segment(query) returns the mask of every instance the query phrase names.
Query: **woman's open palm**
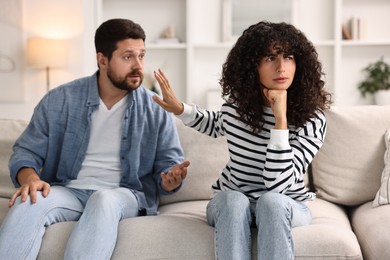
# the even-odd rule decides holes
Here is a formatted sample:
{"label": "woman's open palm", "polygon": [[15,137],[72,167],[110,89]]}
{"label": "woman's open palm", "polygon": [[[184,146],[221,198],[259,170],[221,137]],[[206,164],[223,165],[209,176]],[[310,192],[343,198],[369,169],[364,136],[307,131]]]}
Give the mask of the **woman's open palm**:
{"label": "woman's open palm", "polygon": [[154,75],[160,86],[162,93],[163,98],[158,97],[157,95],[153,96],[153,100],[163,108],[167,111],[170,112],[174,113],[176,115],[180,115],[183,111],[183,105],[181,101],[176,97],[174,92],[170,85],[168,80],[160,68],[159,70],[154,72]]}

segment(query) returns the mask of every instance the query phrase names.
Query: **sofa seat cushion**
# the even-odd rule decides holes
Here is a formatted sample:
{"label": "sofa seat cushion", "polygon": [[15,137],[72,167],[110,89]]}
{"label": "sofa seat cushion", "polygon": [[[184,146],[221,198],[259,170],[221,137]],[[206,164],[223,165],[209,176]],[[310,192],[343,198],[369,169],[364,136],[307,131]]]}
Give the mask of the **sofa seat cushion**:
{"label": "sofa seat cushion", "polygon": [[292,232],[294,239],[296,254],[295,260],[319,259],[338,260],[359,260],[363,259],[358,241],[352,230],[345,208],[321,199],[317,199],[309,202],[308,206],[311,210],[313,218],[311,224],[307,226],[299,227],[293,229]]}
{"label": "sofa seat cushion", "polygon": [[[119,227],[118,239],[112,259],[197,259],[201,260],[214,259],[214,229],[207,224],[206,213],[207,199],[198,201],[180,202],[161,206],[159,216],[150,216],[127,219],[120,222]],[[296,253],[296,260],[318,259],[339,260],[358,260],[362,259],[359,246],[356,238],[351,229],[346,212],[343,208],[323,200],[319,199],[309,203],[314,219],[310,225],[293,229],[293,235]],[[62,259],[67,241],[75,222],[67,222],[52,225],[48,228],[45,234],[38,260],[45,260]],[[256,229],[252,229],[253,249],[252,259],[256,259]]]}
{"label": "sofa seat cushion", "polygon": [[64,254],[66,245],[71,233],[74,226],[76,222],[74,221],[70,221],[66,222],[63,222],[51,225],[47,228],[42,241],[41,248],[38,255],[37,260],[57,260],[64,259]]}
{"label": "sofa seat cushion", "polygon": [[351,220],[352,226],[360,244],[362,250],[363,256],[365,260],[384,259],[389,259],[390,253],[390,233],[388,232],[390,229],[390,223],[389,219],[390,213],[390,205],[385,205],[377,207],[373,207],[372,202],[368,202],[351,211]]}
{"label": "sofa seat cushion", "polygon": [[[296,260],[319,259],[340,260],[340,259],[351,260],[362,260],[362,254],[357,239],[352,230],[346,211],[343,207],[334,204],[321,199],[317,199],[308,203],[312,212],[313,218],[311,225],[294,228],[292,232],[295,246]],[[191,219],[199,223],[196,225],[207,225],[206,214],[206,208],[208,200],[203,201],[183,202],[165,205],[160,208],[160,216],[173,216]],[[257,230],[252,228],[252,248],[254,249],[252,253],[252,259],[256,259]],[[214,250],[209,247],[214,245],[212,240],[207,250]],[[199,237],[197,240],[203,238]]]}

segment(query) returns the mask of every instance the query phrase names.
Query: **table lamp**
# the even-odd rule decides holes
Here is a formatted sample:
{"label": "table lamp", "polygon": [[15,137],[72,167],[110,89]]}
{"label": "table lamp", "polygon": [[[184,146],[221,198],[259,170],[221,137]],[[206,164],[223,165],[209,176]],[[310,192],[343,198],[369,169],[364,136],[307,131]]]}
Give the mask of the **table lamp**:
{"label": "table lamp", "polygon": [[46,87],[48,92],[50,89],[50,68],[61,68],[65,67],[67,63],[68,53],[68,45],[66,40],[42,38],[29,38],[27,41],[27,62],[29,66],[36,68],[44,68],[46,71]]}

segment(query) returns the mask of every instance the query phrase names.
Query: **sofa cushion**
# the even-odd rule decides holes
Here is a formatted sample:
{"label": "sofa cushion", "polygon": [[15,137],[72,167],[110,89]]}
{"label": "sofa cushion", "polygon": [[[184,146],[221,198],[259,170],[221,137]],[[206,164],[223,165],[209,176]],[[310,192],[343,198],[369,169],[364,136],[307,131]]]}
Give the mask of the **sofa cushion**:
{"label": "sofa cushion", "polygon": [[3,221],[9,209],[8,207],[9,201],[9,199],[7,198],[0,198],[0,226]]}
{"label": "sofa cushion", "polygon": [[368,202],[358,207],[351,212],[351,223],[354,231],[357,237],[363,254],[363,258],[368,260],[373,259],[389,259],[390,253],[390,223],[389,219],[390,213],[390,205],[385,205],[378,207],[372,207],[372,202]]}
{"label": "sofa cushion", "polygon": [[8,166],[9,159],[12,152],[12,147],[16,140],[20,135],[27,125],[27,121],[18,120],[4,119],[0,119],[0,180],[0,197],[4,197],[9,198],[11,197],[15,190],[14,186],[10,178]]}
{"label": "sofa cushion", "polygon": [[175,119],[176,121],[178,131],[186,160],[189,160],[191,164],[188,169],[188,173],[183,186],[176,194],[165,196],[161,196],[160,200],[162,205],[169,203],[180,201],[195,200],[201,200],[210,199],[212,192],[211,185],[217,180],[228,160],[228,151],[226,139],[225,137],[213,138],[200,133],[193,129],[184,125],[179,119]]}
{"label": "sofa cushion", "polygon": [[[294,228],[292,231],[294,241],[295,253],[295,260],[314,259],[320,259],[339,260],[341,259],[358,260],[362,259],[361,251],[356,237],[353,232],[345,209],[332,203],[319,199],[307,203],[313,215],[313,219],[310,225],[301,227]],[[192,202],[180,202],[167,205],[160,207],[160,216],[172,216],[188,218],[198,222],[198,223],[207,225],[206,216],[206,208],[208,201],[194,201]],[[257,230],[252,228],[252,246],[253,250],[252,255],[252,259],[256,259]],[[208,251],[211,249],[208,247]]]}
{"label": "sofa cushion", "polygon": [[357,239],[351,227],[346,210],[342,207],[321,199],[317,199],[307,203],[312,213],[313,218],[310,225],[294,228],[292,232],[294,240],[294,245],[296,252],[295,260],[317,259],[340,260],[361,260],[362,258],[360,247]]}
{"label": "sofa cushion", "polygon": [[[205,216],[205,212],[208,200],[201,200],[168,204],[160,207],[160,215],[132,218],[121,221],[119,225],[117,242],[112,259],[191,259],[214,260],[214,229],[208,225]],[[319,259],[336,260],[361,260],[362,258],[359,245],[349,223],[347,215],[343,207],[318,199],[308,203],[313,215],[313,220],[310,225],[294,228],[292,232],[296,254],[295,260]],[[38,260],[45,260],[62,259],[67,241],[75,222],[63,222],[48,227],[43,240]],[[253,245],[252,259],[256,259],[256,229],[252,229]]]}
{"label": "sofa cushion", "polygon": [[365,202],[373,200],[380,186],[381,173],[384,167],[383,158],[385,147],[383,140],[384,133],[390,126],[390,106],[351,106],[349,107],[333,107],[326,112],[328,127],[327,133],[324,144],[312,163],[313,181],[318,197],[336,203],[350,206],[359,205]]}
{"label": "sofa cushion", "polygon": [[374,207],[381,205],[389,204],[390,202],[390,129],[387,129],[385,135],[385,143],[386,149],[384,157],[384,162],[385,166],[382,172],[381,179],[381,184],[380,188],[376,194],[373,204]]}
{"label": "sofa cushion", "polygon": [[[157,216],[151,216],[132,218],[126,219],[120,222],[118,230],[118,238],[114,253],[111,259],[115,260],[128,259],[170,259],[174,260],[189,259],[199,259],[210,260],[214,259],[214,242],[213,228],[208,225],[205,216],[205,212],[207,201],[193,201],[191,202],[183,202],[175,204],[170,204],[161,208],[161,214]],[[72,221],[59,223],[49,226],[46,231],[44,236],[42,245],[37,260],[47,260],[62,259],[65,251],[66,244],[75,223]]]}
{"label": "sofa cushion", "polygon": [[[314,200],[307,203],[313,215],[313,219],[310,225],[294,228],[292,231],[294,241],[295,255],[295,260],[316,259],[341,260],[341,259],[350,260],[362,260],[361,251],[356,237],[353,232],[345,209],[332,203],[319,199]],[[206,219],[206,208],[208,201],[195,201],[191,202],[180,202],[167,205],[160,207],[160,216],[173,216],[191,219],[198,222],[200,228],[200,224],[208,225]],[[252,230],[252,259],[256,259],[257,245],[257,231],[254,227]],[[211,250],[210,247],[214,244],[210,244],[207,248],[207,252]]]}

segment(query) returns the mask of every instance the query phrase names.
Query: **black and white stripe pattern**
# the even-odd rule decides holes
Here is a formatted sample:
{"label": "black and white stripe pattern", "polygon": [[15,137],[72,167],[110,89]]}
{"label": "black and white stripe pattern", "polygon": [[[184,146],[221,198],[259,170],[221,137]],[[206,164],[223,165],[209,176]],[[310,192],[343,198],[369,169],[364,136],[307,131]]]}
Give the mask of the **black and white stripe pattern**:
{"label": "black and white stripe pattern", "polygon": [[307,192],[303,178],[308,166],[322,145],[325,137],[326,127],[326,119],[324,114],[318,110],[316,116],[306,123],[304,127],[300,128],[289,126],[288,140],[283,143],[270,144],[271,131],[274,127],[275,120],[271,108],[265,108],[265,118],[264,130],[257,134],[253,134],[248,126],[239,121],[235,106],[224,104],[220,112],[212,112],[193,106],[192,115],[183,121],[187,125],[203,133],[213,137],[226,136],[229,150],[230,158],[220,177],[212,186],[215,192],[230,190],[242,191],[250,200],[257,200],[264,193],[268,191],[283,193],[298,201],[304,201],[316,198],[314,193]]}

